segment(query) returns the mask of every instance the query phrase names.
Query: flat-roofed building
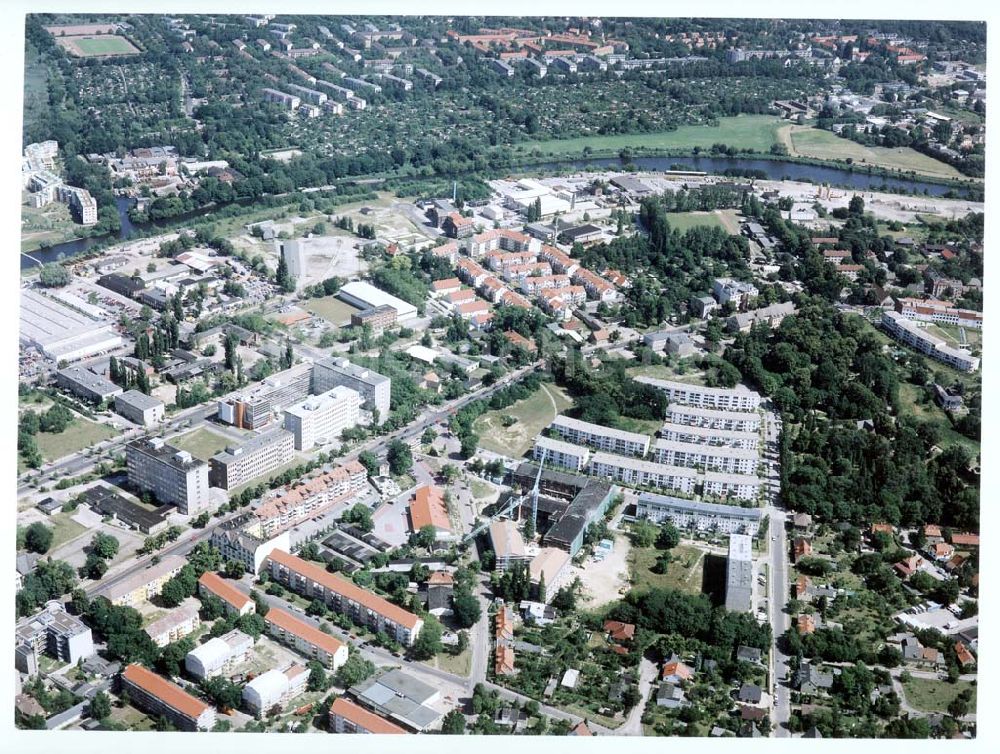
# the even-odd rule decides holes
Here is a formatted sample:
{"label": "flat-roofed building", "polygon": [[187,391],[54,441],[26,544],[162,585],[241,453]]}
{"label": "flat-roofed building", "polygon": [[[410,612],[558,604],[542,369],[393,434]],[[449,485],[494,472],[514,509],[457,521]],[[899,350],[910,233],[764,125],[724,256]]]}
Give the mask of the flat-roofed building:
{"label": "flat-roofed building", "polygon": [[162,648],[171,643],[181,639],[197,630],[201,624],[198,606],[191,604],[184,604],[168,612],[145,627],[144,631],[157,646]]}
{"label": "flat-roofed building", "polygon": [[321,663],[335,672],[347,661],[348,653],[347,645],[310,624],[279,608],[271,608],[263,618],[271,636],[293,647],[302,654]]}
{"label": "flat-roofed building", "polygon": [[529,564],[529,578],[537,600],[547,604],[566,581],[569,574],[570,555],[566,550],[554,547],[542,547]]}
{"label": "flat-roofed building", "polygon": [[82,366],[70,366],[56,372],[55,379],[57,385],[92,403],[99,403],[123,394],[123,390],[120,386]]}
{"label": "flat-roofed building", "polygon": [[136,390],[130,390],[115,396],[115,412],[132,422],[144,427],[152,426],[162,421],[165,415],[165,406],[163,401]]}
{"label": "flat-roofed building", "polygon": [[589,462],[591,451],[586,447],[541,435],[538,435],[535,440],[533,451],[533,459],[540,462],[543,458],[546,465],[564,468],[579,472],[585,468]]}
{"label": "flat-roofed building", "polygon": [[214,596],[222,601],[228,614],[238,616],[254,613],[256,608],[254,601],[248,596],[231,585],[226,579],[211,571],[205,571],[198,580],[199,593],[202,597],[209,596]]}
{"label": "flat-roofed building", "polygon": [[131,528],[148,535],[154,535],[169,527],[168,514],[175,510],[172,505],[164,505],[152,510],[130,500],[102,485],[96,485],[79,494],[77,498],[78,502],[89,506],[91,510],[103,516],[107,516]]}
{"label": "flat-roofed building", "polygon": [[407,734],[406,730],[395,724],[371,712],[343,697],[337,697],[331,706],[329,714],[329,730],[334,733],[343,734]]}
{"label": "flat-roofed building", "polygon": [[606,452],[641,457],[645,456],[649,449],[650,440],[648,436],[607,427],[561,415],[555,418],[549,426],[550,430],[558,434],[563,440],[573,443],[590,446]]}
{"label": "flat-roofed building", "polygon": [[265,560],[272,550],[279,549],[287,551],[290,547],[290,534],[288,530],[272,533],[266,533],[260,521],[253,512],[248,512],[217,526],[213,531],[211,537],[211,544],[218,549],[223,561],[235,560],[243,564],[247,572],[258,575]]}
{"label": "flat-roofed building", "polygon": [[391,328],[396,324],[398,314],[396,308],[387,304],[376,305],[351,314],[351,326],[362,328],[366,326],[371,328],[372,336],[377,338],[382,336],[386,330]]}
{"label": "flat-roofed building", "polygon": [[554,547],[567,551],[571,558],[575,556],[582,546],[586,530],[605,514],[615,496],[617,488],[613,485],[601,480],[588,480],[585,485],[574,497],[565,510],[548,530],[544,533],[543,540],[546,547]]}
{"label": "flat-roofed building", "polygon": [[743,533],[753,536],[757,534],[762,516],[761,509],[703,502],[644,492],[639,495],[637,502],[636,518],[647,519],[658,524],[668,520],[681,530],[714,531],[722,533]]}
{"label": "flat-roofed building", "polygon": [[720,472],[706,471],[703,478],[703,491],[705,495],[712,495],[723,498],[735,498],[741,500],[754,500],[759,496],[761,481],[757,476]]}
{"label": "flat-roofed building", "polygon": [[315,363],[313,374],[313,393],[318,394],[328,391],[337,386],[342,386],[358,392],[364,401],[362,407],[374,414],[376,424],[381,424],[389,417],[390,411],[391,379],[367,368],[357,365],[342,357],[323,359]]}
{"label": "flat-roofed building", "polygon": [[42,610],[17,622],[15,629],[15,664],[18,670],[33,675],[31,664],[37,670],[38,658],[43,652],[65,663],[74,663],[91,656],[95,653],[91,629],[78,618],[69,614],[58,600],[48,601]]}
{"label": "flat-roofed building", "polygon": [[218,404],[218,413],[220,420],[238,427],[249,429],[259,429],[276,417],[285,407],[305,399],[312,392],[325,392],[322,390],[312,391],[313,373],[313,365],[309,363],[302,363],[270,376],[256,385],[243,391],[232,398],[220,400]]}
{"label": "flat-roofed building", "polygon": [[160,594],[165,583],[178,574],[186,562],[183,558],[173,555],[167,555],[157,563],[146,568],[133,573],[126,579],[113,585],[101,593],[114,605],[134,607],[147,601],[152,597]]}
{"label": "flat-roofed building", "polygon": [[309,450],[318,444],[324,444],[334,441],[339,441],[343,430],[355,427],[360,421],[360,412],[363,401],[361,394],[354,389],[343,386],[336,386],[321,394],[310,397],[285,409],[284,426],[293,437],[295,450]]}
{"label": "flat-roofed building", "polygon": [[391,670],[375,678],[371,678],[349,689],[348,693],[364,706],[413,730],[425,731],[441,718],[442,714],[431,706],[439,701],[441,697],[440,689],[425,683],[400,670]]}
{"label": "flat-roofed building", "polygon": [[347,615],[357,623],[371,627],[375,632],[384,631],[403,646],[412,646],[423,625],[423,619],[377,595],[360,587],[336,574],[332,574],[315,564],[276,549],[268,558],[271,578],[296,592],[310,598],[321,599],[333,611]]}
{"label": "flat-roofed building", "polygon": [[738,474],[755,475],[760,462],[759,453],[755,450],[750,450],[729,446],[717,446],[662,439],[655,440],[651,457],[659,464],[704,468]]}
{"label": "flat-roofed building", "polygon": [[294,664],[284,671],[273,669],[267,671],[249,681],[243,689],[242,700],[244,707],[256,718],[261,718],[275,705],[283,705],[306,690],[309,673],[308,669],[298,664]]}
{"label": "flat-roofed building", "polygon": [[301,104],[301,98],[284,92],[269,88],[261,89],[262,97],[266,102],[278,104],[289,110],[296,110]]}
{"label": "flat-roofed building", "polygon": [[505,571],[518,562],[530,562],[531,556],[527,554],[522,536],[515,523],[508,519],[502,519],[489,523],[488,534],[495,557],[495,566],[497,570]]}
{"label": "flat-roofed building", "polygon": [[754,412],[738,412],[672,404],[667,407],[666,418],[668,423],[697,427],[743,432],[759,433],[760,427],[760,415]]}
{"label": "flat-roofed building", "polygon": [[672,489],[693,494],[700,474],[694,469],[667,465],[641,459],[598,452],[592,457],[588,472],[595,476],[607,478],[634,486],[647,486]]}
{"label": "flat-roofed building", "polygon": [[342,286],[337,293],[337,297],[359,308],[364,309],[386,305],[396,309],[398,321],[405,322],[416,317],[418,312],[417,307],[370,284],[362,281],[352,281]]}
{"label": "flat-roofed building", "polygon": [[131,703],[153,717],[163,716],[179,729],[186,731],[210,730],[216,723],[216,712],[214,708],[188,693],[177,685],[138,664],[130,664],[121,672],[120,681],[122,690],[128,693]]}
{"label": "flat-roofed building", "polygon": [[126,444],[126,461],[129,483],[142,490],[152,493],[160,502],[174,504],[182,514],[196,515],[208,507],[210,502],[209,491],[208,464],[192,456],[188,451],[180,450],[166,443],[160,438],[142,438]]}
{"label": "flat-roofed building", "polygon": [[225,451],[219,452],[209,460],[209,482],[211,486],[230,490],[267,474],[290,462],[294,458],[295,436],[284,428],[275,428],[254,436],[240,444],[227,447]]}
{"label": "flat-roofed building", "polygon": [[897,340],[950,366],[964,372],[972,372],[978,370],[980,359],[963,350],[949,346],[943,339],[933,335],[915,322],[909,319],[903,314],[893,311],[883,312],[881,323],[884,330]]}
{"label": "flat-roofed building", "polygon": [[295,84],[286,84],[285,87],[295,95],[301,98],[301,100],[309,102],[315,105],[322,105],[328,100],[328,95],[322,92],[299,85]]}
{"label": "flat-roofed building", "polygon": [[123,345],[123,339],[114,329],[114,322],[106,318],[95,319],[32,289],[23,289],[20,296],[19,340],[22,346],[35,348],[48,358],[57,362],[64,361],[71,362],[111,351]]}
{"label": "flat-roofed building", "polygon": [[714,429],[710,427],[696,426],[666,422],[662,427],[659,434],[662,439],[668,441],[699,444],[713,446],[726,446],[754,450],[759,447],[760,437],[759,432],[742,432],[730,430]]}
{"label": "flat-roofed building", "polygon": [[983,312],[957,308],[951,302],[928,299],[901,298],[895,302],[895,310],[908,319],[978,329],[982,329],[983,317]]}
{"label": "flat-roofed building", "polygon": [[212,638],[197,647],[185,655],[185,670],[194,678],[200,681],[213,676],[230,674],[235,667],[247,661],[252,653],[254,642],[252,638],[238,629],[234,629],[221,636]]}
{"label": "flat-roofed building", "polygon": [[752,552],[752,537],[742,534],[731,534],[729,538],[725,606],[727,610],[738,612],[748,612],[752,611],[753,575]]}
{"label": "flat-roofed building", "polygon": [[635,381],[657,388],[665,393],[670,404],[674,404],[719,410],[745,412],[755,411],[759,408],[761,396],[757,392],[741,386],[734,388],[717,388],[695,385],[645,376],[636,376]]}

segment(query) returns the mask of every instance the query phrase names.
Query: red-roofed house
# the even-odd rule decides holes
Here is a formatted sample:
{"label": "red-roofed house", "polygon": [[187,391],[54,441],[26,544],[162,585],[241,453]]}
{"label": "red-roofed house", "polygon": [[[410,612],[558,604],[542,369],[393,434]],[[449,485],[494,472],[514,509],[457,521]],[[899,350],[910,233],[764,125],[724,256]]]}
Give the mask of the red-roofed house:
{"label": "red-roofed house", "polygon": [[976,662],[975,658],[965,645],[964,643],[959,641],[955,645],[956,657],[959,663],[963,668]]}
{"label": "red-roofed house", "polygon": [[694,672],[689,666],[682,662],[675,660],[665,664],[661,671],[661,680],[671,683],[680,683],[689,681],[693,678]]}
{"label": "red-roofed house", "polygon": [[447,279],[434,281],[431,285],[432,292],[432,296],[436,297],[451,294],[461,289],[461,281],[457,278],[449,278]]}
{"label": "red-roofed house", "polygon": [[634,624],[608,620],[604,622],[603,627],[612,641],[621,642],[630,641],[634,638],[635,628]]}
{"label": "red-roofed house", "polygon": [[428,485],[423,485],[416,489],[409,505],[410,522],[412,531],[417,532],[426,526],[434,527],[436,538],[445,540],[453,535],[443,490],[439,487]]}

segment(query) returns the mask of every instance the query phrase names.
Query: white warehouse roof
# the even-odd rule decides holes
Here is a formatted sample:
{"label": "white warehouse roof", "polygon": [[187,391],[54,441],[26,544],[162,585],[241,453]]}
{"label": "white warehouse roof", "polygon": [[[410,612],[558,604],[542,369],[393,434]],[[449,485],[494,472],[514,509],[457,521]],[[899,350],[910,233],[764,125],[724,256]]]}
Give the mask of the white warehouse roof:
{"label": "white warehouse roof", "polygon": [[385,305],[393,307],[397,312],[397,319],[401,321],[415,317],[417,313],[417,308],[411,304],[373,286],[367,282],[359,281],[353,281],[342,286],[337,294],[337,296],[352,304],[367,308]]}

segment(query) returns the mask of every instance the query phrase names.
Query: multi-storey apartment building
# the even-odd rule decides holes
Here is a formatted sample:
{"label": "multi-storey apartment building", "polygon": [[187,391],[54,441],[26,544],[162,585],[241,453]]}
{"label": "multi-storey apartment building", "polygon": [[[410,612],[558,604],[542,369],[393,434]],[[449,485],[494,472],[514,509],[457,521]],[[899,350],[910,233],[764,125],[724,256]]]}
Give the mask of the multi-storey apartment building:
{"label": "multi-storey apartment building", "polygon": [[579,472],[585,468],[589,462],[591,451],[586,447],[540,435],[535,440],[533,452],[534,461],[544,459],[545,465],[565,468]]}
{"label": "multi-storey apartment building", "polygon": [[981,360],[967,352],[950,346],[942,339],[929,333],[921,326],[895,311],[883,312],[881,323],[884,330],[895,339],[944,363],[958,370],[968,372],[976,371]]}
{"label": "multi-storey apartment building", "polygon": [[723,498],[735,498],[741,500],[753,500],[757,498],[760,492],[761,480],[756,476],[735,474],[722,472],[706,471],[703,478],[703,494],[712,495]]}
{"label": "multi-storey apartment building", "polygon": [[268,558],[271,578],[296,592],[310,598],[320,599],[333,611],[348,615],[356,622],[371,627],[375,632],[384,631],[398,642],[406,646],[412,645],[423,625],[423,620],[417,616],[360,587],[338,575],[332,574],[315,564],[276,549]]}
{"label": "multi-storey apartment building", "polygon": [[187,604],[178,607],[170,611],[165,615],[152,622],[144,629],[146,633],[157,646],[162,648],[173,642],[181,639],[197,630],[201,624],[198,606]]}
{"label": "multi-storey apartment building", "polygon": [[212,532],[210,543],[219,551],[223,561],[235,560],[243,564],[247,572],[258,574],[264,561],[269,553],[276,548],[286,550],[290,549],[290,535],[287,530],[270,534],[265,533],[262,523],[252,511],[220,524]]}
{"label": "multi-storey apartment building", "polygon": [[762,509],[703,502],[644,492],[639,495],[637,502],[636,517],[640,519],[647,519],[657,524],[669,521],[682,530],[717,531],[723,533],[745,533],[752,536],[757,534],[762,516]]}
{"label": "multi-storey apartment building", "polygon": [[132,574],[126,579],[111,586],[103,594],[113,605],[133,607],[147,601],[152,597],[160,594],[165,583],[178,574],[187,561],[177,555],[167,555],[157,563]]}
{"label": "multi-storey apartment building", "polygon": [[122,690],[128,693],[130,702],[153,717],[163,716],[177,728],[185,731],[210,730],[216,723],[216,712],[214,708],[188,693],[180,687],[142,666],[137,664],[130,664],[120,674],[120,682]]}
{"label": "multi-storey apartment building", "polygon": [[661,464],[702,468],[742,474],[756,474],[760,459],[757,451],[727,446],[715,446],[674,441],[663,439],[656,439],[652,451],[653,460]]}
{"label": "multi-storey apartment building", "polygon": [[348,660],[348,646],[332,636],[321,631],[312,625],[279,608],[271,608],[264,617],[268,632],[273,637],[293,647],[302,654],[321,663],[335,672]]}
{"label": "multi-storey apartment building", "polygon": [[294,484],[281,490],[272,497],[263,501],[252,513],[260,525],[260,536],[268,538],[332,506],[367,489],[367,470],[359,461],[353,460],[311,479]]}
{"label": "multi-storey apartment building", "polygon": [[662,439],[669,441],[700,444],[712,446],[727,446],[752,450],[759,448],[760,436],[758,432],[743,432],[700,426],[696,426],[666,422],[662,427],[659,434]]}
{"label": "multi-storey apartment building", "polygon": [[388,418],[390,411],[391,379],[366,368],[354,364],[345,358],[330,358],[315,362],[313,374],[313,393],[318,395],[339,386],[348,388],[360,394],[364,402],[362,407],[374,414],[376,423],[380,424]]}
{"label": "multi-storey apartment building", "polygon": [[657,388],[665,393],[671,405],[676,404],[717,410],[746,412],[755,411],[760,407],[761,394],[743,387],[729,388],[714,388],[643,376],[637,376],[636,381]]}
{"label": "multi-storey apartment building", "polygon": [[334,732],[340,734],[407,734],[406,730],[365,709],[344,697],[338,697],[331,706],[329,714],[329,729]]}
{"label": "multi-storey apartment building", "polygon": [[182,514],[196,515],[209,506],[209,491],[208,464],[192,456],[189,452],[180,450],[168,444],[161,438],[139,438],[126,444],[126,462],[129,483],[141,490],[152,493],[160,502],[176,505]]}
{"label": "multi-storey apartment building", "polygon": [[670,404],[667,409],[666,415],[667,423],[692,427],[747,433],[759,434],[760,428],[760,414],[753,412],[741,412],[710,409],[674,404]]}
{"label": "multi-storey apartment building", "polygon": [[264,88],[261,90],[264,101],[268,102],[278,104],[289,110],[296,110],[301,104],[301,98],[297,96],[269,88]]}
{"label": "multi-storey apartment building", "polygon": [[752,551],[752,537],[742,534],[731,534],[729,539],[725,601],[726,610],[738,612],[748,612],[752,610],[753,576]]}
{"label": "multi-storey apartment building", "polygon": [[315,105],[322,105],[328,100],[328,95],[322,92],[299,85],[295,84],[287,84],[286,88],[302,99]]}
{"label": "multi-storey apartment building", "polygon": [[354,427],[360,422],[360,413],[363,399],[359,391],[343,386],[336,386],[321,394],[310,397],[285,409],[284,426],[293,436],[295,450],[309,450],[319,442],[339,441],[342,431]]}
{"label": "multi-storey apartment building", "polygon": [[650,440],[648,436],[607,427],[561,415],[556,417],[549,426],[549,430],[556,433],[565,441],[593,447],[603,451],[639,457],[645,456],[649,449]]}
{"label": "multi-storey apartment building", "polygon": [[713,281],[713,293],[720,305],[724,305],[732,300],[738,309],[745,310],[749,305],[751,299],[755,298],[759,295],[759,291],[753,284],[734,280],[730,278],[718,278]]}
{"label": "multi-storey apartment building", "polygon": [[931,299],[926,300],[910,298],[903,298],[896,301],[895,310],[908,319],[942,324],[981,329],[983,321],[983,313],[978,311],[957,308],[950,302]]}
{"label": "multi-storey apartment building", "polygon": [[293,460],[295,447],[295,436],[284,428],[276,428],[252,437],[239,445],[231,446],[209,459],[209,481],[212,486],[230,490],[252,480],[267,474]]}
{"label": "multi-storey apartment building", "polygon": [[31,672],[27,663],[31,663],[37,669],[39,655],[44,652],[66,663],[75,663],[79,660],[91,656],[95,652],[91,630],[78,618],[67,613],[60,601],[52,600],[43,609],[34,615],[24,618],[17,623],[15,629],[15,663],[21,672]]}
{"label": "multi-storey apartment building", "polygon": [[608,478],[634,486],[647,486],[672,489],[693,494],[700,474],[694,469],[663,465],[655,462],[601,452],[597,452],[592,457],[589,468],[590,475]]}
{"label": "multi-storey apartment building", "polygon": [[281,705],[305,691],[310,671],[302,665],[294,664],[284,671],[273,669],[267,671],[249,681],[243,689],[242,699],[243,705],[253,716],[259,719],[275,705]]}
{"label": "multi-storey apartment building", "polygon": [[245,594],[234,587],[225,579],[214,572],[206,571],[199,579],[199,593],[202,597],[213,596],[221,600],[225,607],[227,614],[231,615],[240,616],[255,612],[256,607],[254,601]]}

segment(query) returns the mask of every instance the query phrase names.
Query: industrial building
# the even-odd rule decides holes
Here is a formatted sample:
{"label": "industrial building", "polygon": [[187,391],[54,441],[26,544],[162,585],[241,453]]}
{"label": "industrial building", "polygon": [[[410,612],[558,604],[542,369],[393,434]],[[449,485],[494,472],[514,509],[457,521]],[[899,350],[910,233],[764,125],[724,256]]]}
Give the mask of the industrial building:
{"label": "industrial building", "polygon": [[727,610],[737,612],[750,612],[752,608],[753,576],[752,551],[752,538],[744,534],[731,534],[729,540],[725,604]]}
{"label": "industrial building", "polygon": [[275,243],[280,245],[280,252],[285,261],[289,273],[294,279],[298,280],[306,274],[307,270],[307,255],[303,243],[299,240],[275,241]]}
{"label": "industrial building", "polygon": [[575,496],[559,519],[544,533],[543,542],[546,547],[555,547],[569,552],[571,558],[581,549],[586,529],[601,518],[606,512],[616,493],[616,486],[603,481],[592,480]]}
{"label": "industrial building", "polygon": [[97,485],[80,493],[77,498],[79,504],[85,504],[93,511],[148,535],[155,535],[169,526],[168,514],[176,509],[171,505],[164,505],[152,510],[132,501],[102,485]]}
{"label": "industrial building", "polygon": [[339,384],[322,394],[311,396],[300,402],[287,407],[284,414],[284,427],[293,437],[295,450],[310,450],[316,445],[340,440],[343,430],[355,427],[360,421],[360,412],[363,401],[361,394],[355,390]]}
{"label": "industrial building", "polygon": [[310,395],[313,378],[313,364],[303,363],[272,375],[259,383],[230,399],[220,400],[218,404],[218,415],[220,420],[238,427],[249,429],[259,429],[272,420],[284,407],[302,400]]}
{"label": "industrial building", "polygon": [[214,487],[230,490],[267,474],[290,462],[294,458],[295,438],[292,433],[282,428],[275,428],[254,436],[239,445],[230,446],[224,451],[218,453],[209,460],[209,484]]}
{"label": "industrial building", "polygon": [[152,493],[159,501],[176,505],[181,513],[188,515],[197,515],[209,505],[209,491],[208,464],[192,456],[189,452],[180,450],[164,442],[162,438],[142,438],[126,444],[126,460],[129,483],[142,490]]}
{"label": "industrial building", "polygon": [[313,365],[313,394],[320,394],[328,391],[337,386],[347,387],[358,392],[364,400],[362,407],[372,412],[374,423],[381,424],[388,418],[390,411],[391,379],[371,370],[352,363],[347,358],[326,358]]}
{"label": "industrial building", "polygon": [[417,731],[424,731],[432,725],[441,717],[441,713],[429,706],[441,700],[440,690],[417,679],[398,669],[394,669],[370,679],[348,689],[348,694],[357,699],[360,704],[387,718],[394,720],[407,728]]}
{"label": "industrial building", "polygon": [[115,396],[115,412],[132,422],[144,427],[152,426],[162,421],[165,414],[165,404],[160,400],[147,395],[137,390],[130,390]]}
{"label": "industrial building", "polygon": [[391,328],[396,324],[398,315],[395,307],[385,304],[370,307],[351,314],[351,325],[355,327],[363,327],[367,326],[371,328],[372,336],[377,338],[382,336],[386,330]]}
{"label": "industrial building", "polygon": [[80,366],[70,366],[56,372],[55,379],[57,385],[83,399],[93,403],[100,403],[123,394],[122,388],[104,377],[90,370]]}
{"label": "industrial building", "polygon": [[398,321],[404,322],[417,317],[417,307],[385,292],[366,282],[360,281],[352,281],[342,286],[336,295],[346,302],[361,309],[365,309],[385,305],[391,306],[396,310]]}

